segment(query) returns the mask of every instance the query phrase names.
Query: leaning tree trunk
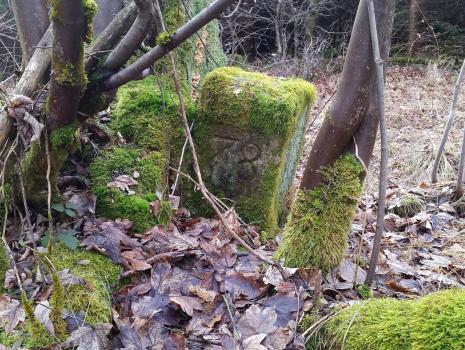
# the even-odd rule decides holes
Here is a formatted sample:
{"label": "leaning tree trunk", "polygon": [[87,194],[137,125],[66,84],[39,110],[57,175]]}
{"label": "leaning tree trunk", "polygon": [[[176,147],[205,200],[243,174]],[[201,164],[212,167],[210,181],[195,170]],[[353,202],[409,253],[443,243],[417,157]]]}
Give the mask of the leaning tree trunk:
{"label": "leaning tree trunk", "polygon": [[[358,199],[362,190],[362,180],[366,173],[366,168],[372,153],[377,131],[380,106],[379,94],[372,89],[376,74],[376,66],[373,61],[373,52],[371,43],[368,11],[365,0],[360,2],[340,83],[334,102],[324,120],[310,154],[298,193],[283,233],[283,239],[276,255],[284,260],[286,265],[292,267],[308,267],[315,266],[327,272],[341,263],[347,248],[347,235],[350,229]],[[381,52],[385,58],[388,52],[394,12],[395,0],[376,0],[375,5],[379,36],[379,40],[382,44]]]}
{"label": "leaning tree trunk", "polygon": [[[348,49],[340,83],[337,90],[334,102],[329,110],[316,138],[306,165],[300,188],[305,189],[314,188],[320,184],[322,180],[321,168],[329,166],[353,143],[353,138],[362,121],[366,116],[369,104],[369,98],[376,73],[376,68],[373,62],[367,6],[359,6]],[[384,36],[389,35],[392,28],[394,1],[390,0],[386,1],[375,0],[376,15],[378,22],[378,30],[381,36],[380,41],[383,45],[382,52],[387,52]]]}
{"label": "leaning tree trunk", "polygon": [[49,21],[47,4],[47,0],[14,0],[12,6],[18,31],[22,55],[22,69],[24,69],[32,56],[36,47],[49,26]]}

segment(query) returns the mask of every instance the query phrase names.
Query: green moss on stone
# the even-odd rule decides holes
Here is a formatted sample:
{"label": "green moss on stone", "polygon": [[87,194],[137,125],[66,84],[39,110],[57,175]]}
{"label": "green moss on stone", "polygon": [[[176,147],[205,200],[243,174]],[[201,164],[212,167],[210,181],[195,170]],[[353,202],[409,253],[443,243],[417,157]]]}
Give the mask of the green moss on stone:
{"label": "green moss on stone", "polygon": [[465,290],[454,289],[433,293],[427,296],[412,300],[380,299],[372,299],[355,305],[338,312],[327,324],[320,333],[317,344],[306,349],[389,350],[424,350],[465,349]]}
{"label": "green moss on stone", "polygon": [[343,259],[347,246],[347,237],[355,212],[356,205],[362,189],[362,185],[359,176],[363,169],[356,159],[350,153],[342,156],[330,167],[322,170],[324,177],[324,183],[319,187],[312,190],[300,190],[293,204],[289,218],[283,233],[283,240],[277,252],[277,258],[284,259],[285,265],[291,267],[310,267],[314,266],[326,271],[338,266]]}
{"label": "green moss on stone", "polygon": [[[199,109],[199,122],[196,126],[195,135],[201,166],[204,170],[207,186],[219,197],[225,197],[235,201],[238,214],[248,222],[258,225],[265,231],[261,236],[266,239],[274,236],[285,207],[286,197],[293,179],[297,162],[302,149],[303,133],[308,117],[309,108],[316,98],[316,91],[312,84],[300,79],[283,79],[272,77],[259,73],[248,72],[236,67],[222,67],[214,70],[206,75],[201,91]],[[257,159],[247,160],[242,171],[247,172],[246,165],[259,181],[246,195],[240,195],[231,190],[232,194],[222,193],[223,189],[218,188],[223,173],[213,173],[211,167],[223,158],[218,159],[216,146],[211,141],[220,137],[220,142],[235,144],[242,139],[241,134],[253,136],[242,146],[241,150],[234,148],[234,152],[242,153],[249,143],[258,148],[258,155],[260,159],[256,165]],[[244,160],[238,154],[238,159],[225,153],[225,159],[229,162],[238,164],[220,164],[232,186],[239,186],[235,181],[242,181],[238,168]],[[198,193],[191,193],[188,202],[190,210],[197,215],[206,215],[210,214]]]}
{"label": "green moss on stone", "polygon": [[278,79],[260,73],[248,72],[236,67],[223,67],[210,72],[205,78],[202,89],[199,111],[203,122],[218,124],[229,125],[247,130],[252,130],[265,136],[280,135],[290,136],[305,108],[313,103],[316,98],[316,91],[313,85],[301,79]]}

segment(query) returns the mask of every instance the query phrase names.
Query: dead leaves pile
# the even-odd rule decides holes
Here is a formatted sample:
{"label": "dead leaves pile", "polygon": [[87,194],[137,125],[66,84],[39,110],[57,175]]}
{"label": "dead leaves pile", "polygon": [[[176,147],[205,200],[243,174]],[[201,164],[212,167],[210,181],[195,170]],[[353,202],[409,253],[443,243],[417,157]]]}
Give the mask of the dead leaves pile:
{"label": "dead leaves pile", "polygon": [[[409,190],[393,187],[388,192],[388,203],[398,203],[400,196],[417,196],[424,204],[421,210],[411,217],[401,217],[389,211],[385,216],[385,228],[379,262],[376,270],[377,281],[373,289],[375,296],[385,297],[410,298],[442,289],[465,287],[465,221],[454,209],[452,197],[453,189],[444,185],[431,187],[425,183]],[[323,294],[329,306],[361,298],[353,287],[362,284],[365,278],[376,228],[376,201],[370,196],[364,196],[362,205],[358,212],[349,237],[349,248],[346,259],[342,265],[327,276],[323,285]]]}
{"label": "dead leaves pile", "polygon": [[[234,239],[227,235],[219,221],[200,218],[177,217],[166,227],[156,226],[142,234],[131,234],[132,223],[127,220],[116,220],[92,219],[86,216],[81,223],[78,235],[82,249],[94,250],[109,257],[114,263],[123,266],[125,271],[121,276],[124,286],[113,292],[113,324],[88,325],[82,315],[77,314],[69,318],[64,309],[63,316],[71,330],[69,337],[65,342],[49,349],[73,347],[82,350],[135,349],[231,349],[264,350],[304,349],[304,339],[298,332],[298,323],[306,311],[311,309],[321,285],[320,272],[312,269],[288,269],[289,280],[284,281],[280,273],[273,267],[264,265],[261,261],[238,246]],[[24,311],[19,301],[4,295],[0,297],[0,325],[8,333],[25,322]],[[53,335],[53,325],[50,319],[50,306],[47,300],[50,293],[50,289],[40,292],[36,299],[35,316]],[[258,235],[244,230],[238,225],[234,228],[252,244],[261,255],[271,258],[273,251],[264,246],[260,246]],[[68,270],[59,271],[59,278],[64,286],[74,283],[86,284],[85,280],[72,275]],[[31,259],[27,259],[29,270],[32,270]]]}
{"label": "dead leaves pile", "polygon": [[[234,241],[226,235],[218,221],[202,219],[185,219],[172,224],[166,229],[161,226],[155,226],[144,234],[130,236],[130,221],[99,221],[86,227],[87,236],[81,245],[108,255],[116,263],[121,264],[127,269],[123,276],[129,276],[131,282],[115,292],[113,296],[116,302],[113,311],[114,321],[119,334],[113,338],[113,348],[132,349],[278,349],[304,349],[303,340],[296,331],[299,319],[313,304],[312,297],[321,282],[319,272],[312,270],[288,270],[292,277],[286,283],[274,268],[265,266],[255,257],[242,251]],[[262,246],[256,249],[262,254],[269,256],[273,253]]]}

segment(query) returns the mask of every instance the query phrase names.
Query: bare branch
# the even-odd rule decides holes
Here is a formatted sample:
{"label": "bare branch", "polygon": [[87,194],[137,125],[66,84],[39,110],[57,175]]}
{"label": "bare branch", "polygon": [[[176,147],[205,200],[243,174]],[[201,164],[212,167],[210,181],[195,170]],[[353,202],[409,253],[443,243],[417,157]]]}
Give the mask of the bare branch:
{"label": "bare branch", "polygon": [[106,80],[100,88],[101,91],[107,91],[112,90],[130,81],[138,78],[141,72],[153,65],[158,60],[177,47],[189,38],[196,32],[211,21],[216,18],[230,5],[235,1],[233,0],[216,0],[175,32],[168,44],[161,46],[159,45],[153,48],[135,62]]}
{"label": "bare branch", "polygon": [[[18,83],[13,91],[13,94],[18,95],[24,95],[30,97],[38,90],[38,87],[50,64],[51,58],[51,51],[50,47],[52,43],[52,38],[53,38],[51,25],[39,43],[39,48],[36,49]],[[12,120],[4,111],[0,116],[0,145],[3,146],[10,133],[12,126]]]}
{"label": "bare branch", "polygon": [[373,281],[380,251],[381,241],[384,230],[384,219],[386,203],[386,194],[388,183],[388,172],[389,174],[388,163],[389,152],[388,141],[387,128],[385,116],[384,87],[384,74],[383,61],[381,57],[379,44],[374,5],[372,0],[364,0],[368,8],[373,54],[373,59],[376,64],[376,87],[379,100],[379,119],[381,142],[381,158],[380,177],[378,201],[377,226],[373,245],[371,259],[369,268],[365,282],[367,285],[371,285]]}
{"label": "bare branch", "polygon": [[111,71],[115,71],[124,65],[137,49],[145,38],[149,30],[149,26],[153,16],[153,7],[150,0],[134,0],[138,8],[138,14],[136,19],[128,32],[115,48],[109,55],[102,68]]}
{"label": "bare branch", "polygon": [[104,56],[110,50],[114,48],[124,34],[127,33],[135,19],[137,14],[137,8],[136,3],[132,2],[117,14],[103,32],[101,32],[88,49],[87,52],[89,56],[86,58],[85,65],[86,71],[89,72],[98,62],[99,58]]}
{"label": "bare branch", "polygon": [[123,0],[96,0],[98,10],[93,23],[94,33],[97,35],[103,32],[112,21],[115,15],[121,11],[123,7]]}

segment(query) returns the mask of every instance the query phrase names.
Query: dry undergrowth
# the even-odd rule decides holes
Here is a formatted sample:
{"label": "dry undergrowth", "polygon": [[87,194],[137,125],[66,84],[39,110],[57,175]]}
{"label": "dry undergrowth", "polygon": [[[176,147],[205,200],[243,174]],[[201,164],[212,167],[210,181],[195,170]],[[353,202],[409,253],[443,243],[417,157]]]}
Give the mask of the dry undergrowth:
{"label": "dry undergrowth", "polygon": [[[390,184],[412,186],[418,184],[422,181],[428,181],[434,158],[447,118],[457,72],[440,68],[434,65],[427,66],[390,66],[387,71],[385,96],[386,100],[386,116],[388,120],[388,128],[390,147]],[[465,89],[462,90],[457,107],[455,122],[449,138],[439,171],[439,182],[455,180],[465,117]],[[319,99],[313,110],[313,116],[318,118],[310,127],[306,135],[307,145],[306,150],[312,144],[323,118],[325,110],[331,105],[333,95],[337,85],[338,75],[318,77],[315,82],[318,92]],[[368,193],[376,193],[378,185],[380,148],[378,139],[375,149],[366,185]],[[301,163],[297,176],[301,176],[303,168]]]}

